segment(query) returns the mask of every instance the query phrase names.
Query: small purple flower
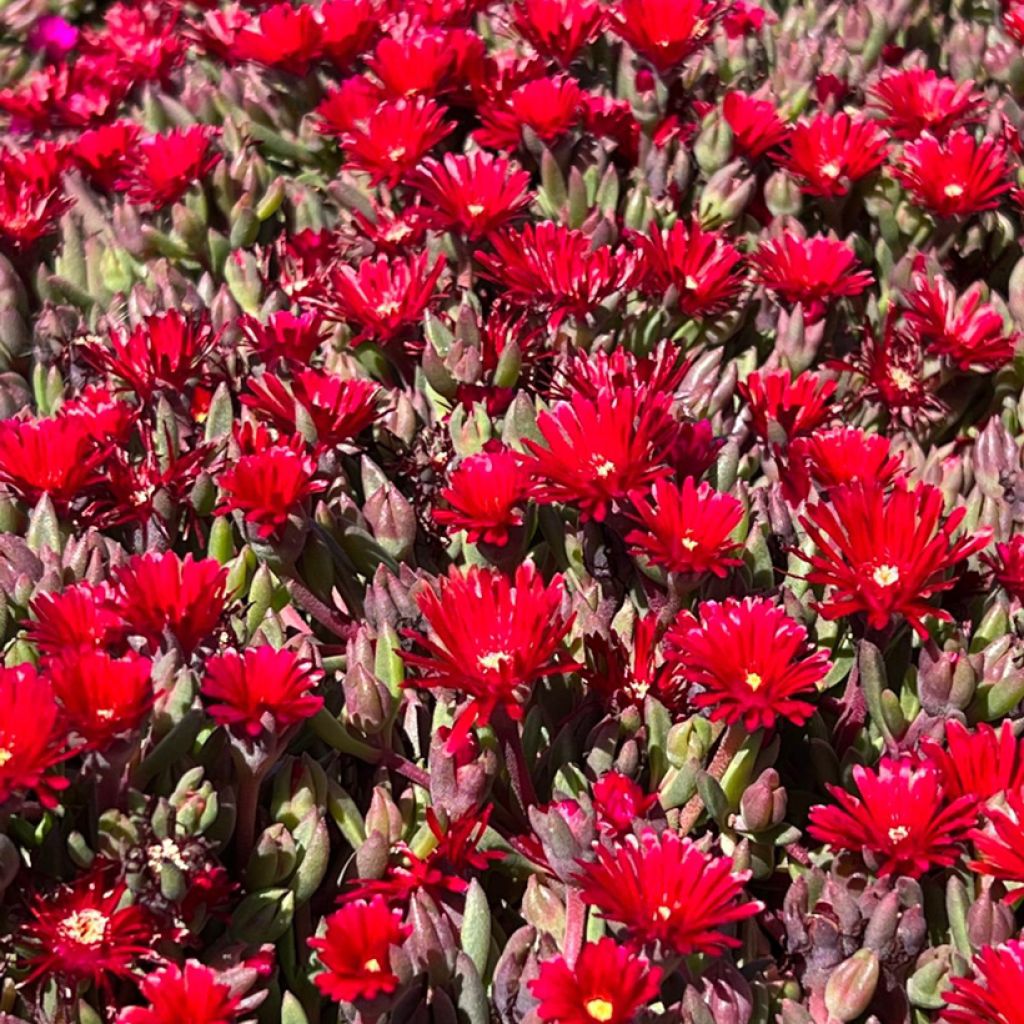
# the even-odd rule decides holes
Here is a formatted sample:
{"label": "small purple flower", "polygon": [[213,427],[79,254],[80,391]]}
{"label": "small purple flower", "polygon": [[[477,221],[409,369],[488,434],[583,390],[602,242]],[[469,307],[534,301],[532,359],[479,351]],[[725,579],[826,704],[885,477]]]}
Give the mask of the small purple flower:
{"label": "small purple flower", "polygon": [[57,61],[64,59],[78,43],[79,29],[63,18],[56,15],[46,15],[36,21],[28,37],[28,44],[31,49],[44,52],[50,60]]}

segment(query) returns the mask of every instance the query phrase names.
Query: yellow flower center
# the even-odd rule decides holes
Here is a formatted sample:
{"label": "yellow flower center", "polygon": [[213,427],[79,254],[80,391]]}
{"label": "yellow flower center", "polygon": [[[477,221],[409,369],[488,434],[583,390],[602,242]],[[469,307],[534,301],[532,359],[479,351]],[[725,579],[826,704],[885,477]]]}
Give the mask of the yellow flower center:
{"label": "yellow flower center", "polygon": [[688,532],[682,535],[680,539],[681,545],[688,551],[694,551],[698,546],[698,541]]}
{"label": "yellow flower center", "polygon": [[877,585],[881,587],[888,587],[894,585],[899,582],[900,576],[899,570],[896,566],[889,564],[885,564],[877,567],[872,574],[872,578]]}
{"label": "yellow flower center", "polygon": [[841,172],[840,166],[834,162],[829,162],[821,167],[821,173],[824,177],[832,179],[838,178]]}
{"label": "yellow flower center", "polygon": [[59,927],[61,937],[81,945],[90,946],[99,945],[104,939],[108,922],[107,916],[97,909],[89,908],[75,911],[64,920]]}
{"label": "yellow flower center", "polygon": [[912,376],[906,371],[901,368],[896,367],[889,370],[889,379],[896,388],[902,391],[909,391],[912,387],[914,382]]}
{"label": "yellow flower center", "polygon": [[692,275],[686,275],[684,282],[686,288],[690,290],[696,290],[699,286],[698,280]]}
{"label": "yellow flower center", "polygon": [[112,709],[106,708],[100,708],[95,711],[96,718],[102,721],[109,721],[114,718],[115,713]]}
{"label": "yellow flower center", "polygon": [[662,904],[655,909],[655,917],[663,921],[667,921],[671,918],[673,911],[671,907],[666,904]]}
{"label": "yellow flower center", "polygon": [[745,679],[745,684],[752,690],[756,691],[763,684],[763,679],[760,674],[751,671],[746,674]]}
{"label": "yellow flower center", "polygon": [[961,197],[964,192],[964,186],[954,183],[950,183],[945,186],[944,191],[945,196],[952,199]]}
{"label": "yellow flower center", "polygon": [[390,316],[396,314],[400,309],[400,303],[394,300],[390,300],[379,304],[376,308],[376,312],[381,316]]}
{"label": "yellow flower center", "polygon": [[597,456],[593,459],[592,466],[597,476],[603,479],[614,473],[616,468],[614,463],[603,457]]}
{"label": "yellow flower center", "polygon": [[592,1019],[603,1024],[611,1020],[614,1014],[614,1006],[612,1002],[603,998],[598,997],[587,1000],[584,1004],[585,1010]]}
{"label": "yellow flower center", "polygon": [[402,146],[396,146],[389,150],[387,155],[392,160],[396,161],[400,160],[406,156],[406,147]]}
{"label": "yellow flower center", "polygon": [[500,670],[503,665],[513,661],[512,657],[509,653],[502,651],[494,651],[478,656],[478,665],[485,670],[494,671]]}
{"label": "yellow flower center", "polygon": [[485,206],[482,204],[477,203],[467,204],[467,211],[470,215],[470,216],[475,218],[484,212]]}
{"label": "yellow flower center", "polygon": [[382,973],[382,967],[380,963],[377,959],[373,958],[368,960],[364,964],[364,969],[370,973]]}
{"label": "yellow flower center", "polygon": [[13,754],[10,750],[0,747],[0,767],[2,767],[12,760]]}
{"label": "yellow flower center", "polygon": [[888,829],[888,837],[892,842],[897,843],[906,839],[910,835],[910,830],[905,826],[896,826]]}

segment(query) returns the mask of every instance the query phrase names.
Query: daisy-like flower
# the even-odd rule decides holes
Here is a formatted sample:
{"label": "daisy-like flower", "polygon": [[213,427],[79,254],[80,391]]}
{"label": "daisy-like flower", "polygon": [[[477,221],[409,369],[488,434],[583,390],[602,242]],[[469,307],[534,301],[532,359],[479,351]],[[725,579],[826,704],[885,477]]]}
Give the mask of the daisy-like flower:
{"label": "daisy-like flower", "polygon": [[262,539],[270,538],[287,524],[290,516],[299,510],[308,497],[325,489],[326,483],[314,479],[317,467],[314,460],[296,447],[283,444],[274,444],[252,453],[243,455],[219,476],[217,481],[222,493],[222,500],[217,509],[218,514],[239,510],[247,522],[252,523]]}
{"label": "daisy-like flower", "polygon": [[151,676],[152,665],[149,660],[130,653],[125,658],[115,658],[100,650],[89,650],[60,659],[47,665],[52,680],[53,690],[62,708],[70,729],[81,738],[88,749],[104,751],[116,738],[136,731],[148,713],[154,697]]}
{"label": "daisy-like flower", "polygon": [[1024,1024],[1024,1015],[1020,995],[1024,980],[1024,941],[1012,940],[998,946],[986,946],[979,951],[973,961],[974,977],[949,977],[950,988],[941,994],[946,1004],[940,1018],[942,1024]]}
{"label": "daisy-like flower", "polygon": [[0,249],[15,253],[27,252],[39,241],[56,229],[59,219],[72,204],[63,189],[64,156],[58,147],[50,144],[37,144],[33,149],[19,150],[0,148]]}
{"label": "daisy-like flower", "polygon": [[591,796],[595,814],[600,828],[611,835],[624,835],[632,831],[635,823],[643,819],[658,801],[657,794],[646,794],[640,786],[627,776],[615,771],[605,773],[592,787]]}
{"label": "daisy-like flower", "polygon": [[593,41],[604,24],[605,13],[602,4],[588,0],[516,0],[511,9],[512,24],[516,32],[531,45],[536,52],[546,59],[568,68],[584,47]]}
{"label": "daisy-like flower", "polygon": [[211,150],[212,130],[201,124],[143,138],[134,148],[117,187],[124,190],[131,203],[159,210],[181,199],[194,182],[203,180],[223,156],[219,151]]}
{"label": "daisy-like flower", "polygon": [[832,399],[836,389],[836,381],[808,372],[801,373],[794,379],[789,370],[755,371],[737,385],[737,390],[749,409],[753,429],[761,439],[771,444],[780,445],[812,434],[833,415]]}
{"label": "daisy-like flower", "polygon": [[214,970],[195,960],[187,960],[183,968],[171,963],[146,976],[140,983],[140,990],[148,1005],[122,1009],[116,1019],[116,1024],[181,1024],[184,1020],[191,1024],[235,1024],[241,1011],[240,1000]]}
{"label": "daisy-like flower", "polygon": [[671,289],[676,307],[688,317],[707,317],[719,314],[731,308],[744,287],[745,278],[741,253],[719,232],[706,230],[694,219],[689,224],[678,220],[666,233],[653,224],[648,236],[638,236],[640,287],[648,295],[663,296]]}
{"label": "daisy-like flower", "polygon": [[886,138],[875,122],[852,117],[842,112],[835,114],[821,113],[796,125],[789,134],[785,164],[800,181],[802,190],[810,195],[833,197],[846,195],[852,186],[878,168],[885,160],[887,149]]}
{"label": "daisy-like flower", "polygon": [[394,258],[384,255],[363,260],[357,268],[338,262],[334,263],[325,275],[323,292],[314,301],[322,308],[329,319],[346,322],[359,329],[355,342],[373,340],[385,344],[394,340],[405,330],[421,321],[424,313],[434,298],[435,287],[445,268],[445,261],[439,257],[432,259],[427,251],[405,258]]}
{"label": "daisy-like flower", "polygon": [[1005,793],[1019,791],[1024,784],[1024,752],[1010,721],[1004,721],[998,730],[983,722],[971,729],[953,719],[945,723],[945,747],[929,737],[921,742],[921,752],[941,773],[944,789],[950,799],[966,796],[981,804]]}
{"label": "daisy-like flower", "polygon": [[483,275],[503,287],[505,297],[514,304],[529,309],[541,308],[552,315],[552,328],[557,328],[565,318],[584,319],[615,294],[630,287],[635,273],[635,257],[623,247],[594,246],[592,240],[581,231],[551,222],[527,224],[521,232],[507,231],[492,236],[493,253],[476,253]]}
{"label": "daisy-like flower", "polygon": [[578,880],[584,902],[598,909],[605,919],[623,924],[625,937],[637,947],[660,943],[663,955],[719,954],[741,944],[723,930],[730,925],[750,917],[762,910],[760,902],[743,900],[743,888],[751,873],[734,871],[732,859],[703,852],[693,841],[668,830],[659,834],[648,828],[638,837],[630,834],[615,846],[597,845],[593,862],[581,863]]}
{"label": "daisy-like flower", "polygon": [[859,481],[831,490],[828,501],[810,505],[801,520],[819,553],[800,557],[811,564],[807,580],[832,588],[819,610],[829,620],[863,612],[871,628],[883,629],[895,615],[903,616],[923,639],[929,634],[923,620],[929,615],[948,622],[951,615],[930,603],[935,596],[952,587],[956,581],[946,574],[989,543],[990,532],[986,530],[954,540],[953,536],[967,512],[961,507],[943,519],[944,499],[941,489],[924,483],[912,487],[899,481],[890,493],[878,482]]}
{"label": "daisy-like flower", "polygon": [[[971,869],[983,875],[1019,885],[1024,882],[1024,792],[1017,788],[1005,792],[1005,805],[985,807],[986,827],[974,829],[971,835],[977,858],[969,863]],[[1014,888],[1006,897],[1009,902],[1017,902],[1024,897],[1024,889]],[[977,807],[977,799],[970,797],[972,807]]]}
{"label": "daisy-like flower", "polygon": [[170,634],[187,658],[214,632],[226,604],[227,569],[213,559],[196,559],[189,553],[183,560],[175,552],[151,553],[134,557],[117,574],[117,603],[129,631],[146,639],[152,651],[160,650]]}
{"label": "daisy-like flower", "polygon": [[1019,601],[1024,601],[1024,534],[1018,534],[1008,542],[995,544],[995,555],[982,554],[981,558],[992,570],[994,580],[1013,598]]}
{"label": "daisy-like flower", "polygon": [[437,589],[426,587],[415,598],[430,632],[425,636],[410,631],[409,635],[424,652],[402,655],[419,672],[411,685],[432,689],[444,689],[469,698],[457,718],[448,746],[455,749],[475,723],[486,724],[500,707],[512,720],[521,720],[534,683],[541,678],[577,668],[562,643],[574,619],[562,611],[564,588],[560,575],[546,585],[531,561],[518,566],[513,580],[495,570],[470,567],[464,574],[453,566],[448,576],[441,578]]}
{"label": "daisy-like flower", "polygon": [[321,43],[324,54],[339,70],[346,71],[354,60],[365,48],[378,28],[379,18],[373,0],[325,0],[315,11],[321,30]]}
{"label": "daisy-like flower", "polygon": [[658,994],[661,970],[606,935],[598,942],[584,944],[572,968],[562,957],[540,962],[538,976],[529,982],[530,992],[540,1001],[536,1012],[540,1020],[557,1024],[631,1024],[638,1012]]}
{"label": "daisy-like flower", "polygon": [[657,639],[659,632],[657,616],[648,614],[634,622],[632,638],[630,642],[613,632],[610,638],[590,634],[585,638],[587,661],[584,671],[584,677],[590,691],[594,692],[605,706],[616,711],[641,705],[648,693],[652,693],[671,711],[676,710],[677,687],[672,677],[673,669],[661,655]]}
{"label": "daisy-like flower", "polygon": [[477,109],[482,126],[473,133],[473,139],[481,146],[506,150],[518,149],[522,142],[523,129],[527,128],[540,139],[549,144],[564,136],[581,122],[584,110],[582,90],[573,77],[562,76],[534,78],[505,94],[500,94]]}
{"label": "daisy-like flower", "polygon": [[802,304],[805,320],[812,322],[821,319],[833,301],[839,298],[859,295],[873,283],[871,271],[857,269],[858,262],[852,247],[834,237],[821,235],[806,238],[793,231],[787,231],[778,237],[763,242],[751,257],[758,283],[784,305],[791,306]]}
{"label": "daisy-like flower", "polygon": [[770,599],[749,597],[741,600],[730,598],[723,602],[702,602],[696,616],[685,612],[672,626],[665,638],[679,679],[701,686],[702,692],[689,696],[694,707],[709,709],[711,719],[743,724],[746,729],[771,728],[779,718],[801,725],[815,709],[808,698],[830,669],[828,654],[822,650],[812,651],[806,630]]}
{"label": "daisy-like flower", "polygon": [[419,191],[432,222],[437,226],[456,231],[470,240],[478,240],[504,224],[530,203],[530,176],[513,162],[486,152],[477,151],[467,155],[447,154],[442,161],[428,157],[410,178],[409,185]]}
{"label": "daisy-like flower", "polygon": [[271,364],[277,361],[307,365],[326,337],[326,325],[319,312],[309,311],[297,314],[287,310],[282,310],[271,314],[264,322],[248,315],[240,319],[238,325],[246,341],[265,363]]}
{"label": "daisy-like flower", "polygon": [[856,765],[853,774],[859,797],[831,784],[828,788],[837,804],[814,806],[810,812],[809,835],[835,849],[860,853],[868,867],[882,876],[903,875],[918,878],[935,868],[952,866],[959,858],[976,818],[976,801],[970,797],[950,799],[943,786],[941,773],[930,764],[920,764],[910,757],[898,758],[883,757],[876,770]]}
{"label": "daisy-like flower", "polygon": [[131,330],[109,332],[110,347],[94,344],[83,345],[82,354],[91,364],[123,382],[145,402],[161,389],[179,393],[196,377],[219,338],[207,317],[187,317],[175,310],[164,313],[147,316]]}
{"label": "daisy-like flower", "polygon": [[521,457],[509,449],[500,446],[492,450],[485,450],[462,459],[449,473],[447,483],[439,492],[448,507],[433,509],[434,520],[451,528],[465,530],[470,543],[486,543],[503,546],[508,542],[509,532],[522,525],[531,482],[529,474],[523,467]]}
{"label": "daisy-like flower", "polygon": [[278,3],[265,10],[236,36],[229,55],[234,61],[249,61],[304,77],[320,57],[323,49],[323,32],[312,5],[304,4]]}
{"label": "daisy-like flower", "polygon": [[722,578],[727,576],[729,567],[740,564],[740,559],[733,556],[739,544],[729,538],[743,518],[743,505],[733,495],[716,492],[708,483],[698,483],[688,475],[678,487],[664,479],[654,481],[649,499],[641,494],[632,495],[635,517],[643,527],[632,531],[624,537],[634,553],[671,572],[701,575],[709,573]]}
{"label": "daisy-like flower", "polygon": [[947,358],[960,370],[966,371],[975,366],[994,371],[1012,361],[1019,338],[1018,332],[1007,330],[1003,315],[991,304],[983,301],[984,287],[979,281],[958,297],[952,285],[940,275],[930,278],[921,272],[913,276],[911,289],[903,293],[903,300],[907,307],[904,317],[908,334],[935,354]]}
{"label": "daisy-like flower", "polygon": [[808,498],[812,481],[819,489],[826,490],[858,480],[889,484],[901,473],[902,459],[898,453],[893,453],[890,440],[883,435],[871,434],[857,428],[841,426],[827,429],[817,429],[808,435],[797,437],[788,448],[785,474],[781,477],[788,499],[795,504]]}
{"label": "daisy-like flower", "polygon": [[247,648],[241,655],[233,649],[207,659],[201,691],[209,703],[208,711],[216,722],[250,737],[257,737],[264,730],[281,731],[316,714],[324,704],[322,698],[310,692],[319,682],[324,674],[290,650],[263,645]]}
{"label": "daisy-like flower", "polygon": [[733,90],[727,93],[723,101],[722,111],[724,120],[732,132],[734,145],[738,152],[749,160],[756,160],[768,153],[779,150],[787,137],[789,129],[780,116],[774,104],[767,99],[760,99],[742,92]]}
{"label": "daisy-like flower", "polygon": [[31,609],[34,620],[26,624],[29,638],[43,654],[50,657],[76,653],[96,648],[110,648],[122,640],[125,629],[124,622],[116,607],[109,585],[94,586],[87,583],[80,583],[55,593],[40,593],[32,600]]}
{"label": "daisy-like flower", "polygon": [[933,70],[915,67],[886,73],[869,91],[869,104],[880,114],[880,124],[898,139],[915,140],[926,131],[939,138],[969,122],[979,119],[985,95],[975,90],[973,80],[958,82],[951,78],[937,75]]}
{"label": "daisy-like flower", "polygon": [[469,66],[477,67],[483,59],[484,48],[479,37],[474,33],[456,29],[423,26],[414,21],[404,23],[394,35],[386,36],[379,41],[372,55],[367,58],[367,64],[388,98],[412,97],[418,95],[436,96],[449,91],[465,77]]}
{"label": "daisy-like flower", "polygon": [[668,463],[678,427],[666,404],[630,386],[617,390],[602,388],[593,399],[577,392],[538,417],[537,426],[544,443],[524,438],[530,456],[524,464],[536,480],[534,494],[542,503],[561,503],[578,506],[583,518],[603,521],[615,505],[671,471]]}
{"label": "daisy-like flower", "polygon": [[123,905],[128,889],[125,883],[112,880],[109,871],[100,868],[80,877],[71,885],[64,886],[45,896],[37,897],[31,905],[29,920],[21,926],[20,937],[30,969],[29,979],[55,978],[66,984],[93,983],[97,988],[108,991],[113,980],[132,977],[142,962],[156,957],[153,948],[157,933],[154,922],[145,909],[136,904]]}
{"label": "daisy-like flower", "polygon": [[712,29],[729,5],[719,0],[621,0],[611,8],[612,30],[656,70],[663,74],[670,72],[685,60],[703,48],[710,39]]}
{"label": "daisy-like flower", "polygon": [[893,168],[892,175],[907,189],[915,203],[939,218],[964,217],[998,207],[1001,196],[1009,190],[1007,154],[1003,142],[987,136],[979,143],[964,129],[958,129],[941,140],[926,132],[906,146],[899,164]]}
{"label": "daisy-like flower", "polygon": [[70,152],[70,157],[74,164],[94,185],[106,191],[113,191],[118,180],[124,177],[131,154],[142,132],[140,125],[130,121],[117,121],[82,133],[75,142]]}
{"label": "daisy-like flower", "polygon": [[326,929],[323,936],[309,940],[310,947],[315,950],[323,970],[313,978],[322,995],[336,1002],[345,1003],[371,999],[395,991],[400,982],[391,965],[391,949],[401,945],[411,932],[411,927],[403,924],[401,912],[391,909],[383,897],[378,896],[370,901],[351,901],[325,919]]}

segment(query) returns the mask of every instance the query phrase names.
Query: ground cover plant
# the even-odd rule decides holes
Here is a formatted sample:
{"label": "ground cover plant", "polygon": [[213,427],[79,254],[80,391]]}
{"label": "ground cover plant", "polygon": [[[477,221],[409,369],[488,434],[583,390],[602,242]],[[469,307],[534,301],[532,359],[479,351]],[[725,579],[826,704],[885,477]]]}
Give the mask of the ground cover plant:
{"label": "ground cover plant", "polygon": [[6,0],[0,21],[0,1024],[661,1024],[1024,1024],[1024,531],[1024,114],[1024,3],[889,0],[324,0],[309,2]]}

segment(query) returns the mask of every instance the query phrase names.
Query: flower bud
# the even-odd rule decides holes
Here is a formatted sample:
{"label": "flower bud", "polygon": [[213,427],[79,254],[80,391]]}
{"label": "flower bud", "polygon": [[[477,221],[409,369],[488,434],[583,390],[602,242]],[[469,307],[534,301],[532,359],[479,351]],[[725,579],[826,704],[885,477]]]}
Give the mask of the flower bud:
{"label": "flower bud", "polygon": [[260,890],[285,884],[294,870],[297,862],[298,852],[292,834],[281,823],[274,823],[261,834],[251,854],[246,870],[246,885],[251,890]]}
{"label": "flower bud", "polygon": [[878,957],[873,950],[862,949],[834,969],[826,985],[824,999],[828,1013],[838,1021],[851,1022],[865,1013],[874,995],[879,980],[880,968]]}
{"label": "flower bud", "polygon": [[785,816],[787,805],[786,790],[780,787],[778,773],[773,769],[766,769],[753,784],[746,788],[740,800],[740,811],[742,819],[741,830],[751,832],[761,832],[780,824]]}
{"label": "flower bud", "polygon": [[987,889],[971,905],[967,914],[967,934],[973,948],[979,950],[986,946],[996,946],[1010,939],[1015,930],[1014,917],[1009,907],[1001,901],[994,900]]}

